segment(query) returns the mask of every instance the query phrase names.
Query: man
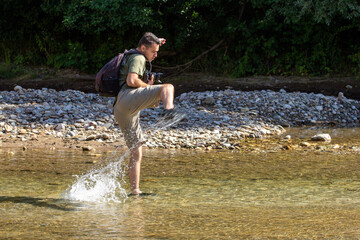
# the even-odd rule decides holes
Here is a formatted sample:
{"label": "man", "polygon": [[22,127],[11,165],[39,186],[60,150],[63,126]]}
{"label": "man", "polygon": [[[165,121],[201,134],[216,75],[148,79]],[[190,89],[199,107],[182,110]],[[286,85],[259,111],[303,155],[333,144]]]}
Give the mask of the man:
{"label": "man", "polygon": [[131,194],[138,195],[142,193],[139,188],[140,174],[140,169],[142,157],[142,146],[145,141],[139,121],[140,111],[144,109],[158,106],[160,99],[164,106],[165,115],[172,117],[177,114],[173,104],[174,96],[174,88],[172,84],[164,84],[154,85],[154,80],[153,75],[149,81],[143,79],[146,68],[146,61],[152,62],[156,57],[160,46],[167,41],[163,38],[158,38],[152,33],[145,33],[140,40],[136,49],[142,54],[132,54],[126,56],[120,69],[120,77],[126,82],[121,89],[117,97],[117,100],[114,106],[114,116],[124,135],[127,146],[131,149],[131,153],[128,172],[129,171]]}

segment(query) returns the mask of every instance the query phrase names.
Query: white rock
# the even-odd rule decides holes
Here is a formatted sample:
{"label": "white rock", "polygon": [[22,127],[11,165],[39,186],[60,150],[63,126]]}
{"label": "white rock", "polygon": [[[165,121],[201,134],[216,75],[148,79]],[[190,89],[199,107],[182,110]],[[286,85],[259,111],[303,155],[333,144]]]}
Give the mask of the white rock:
{"label": "white rock", "polygon": [[343,101],[344,99],[344,94],[341,92],[338,93],[338,98],[336,98],[340,101]]}
{"label": "white rock", "polygon": [[65,109],[63,110],[67,111],[71,111],[72,110],[72,106],[73,105],[69,104],[63,108]]}
{"label": "white rock", "polygon": [[321,106],[316,106],[315,108],[319,111],[323,111],[323,107]]}
{"label": "white rock", "polygon": [[14,91],[19,92],[19,91],[23,91],[23,88],[20,86],[15,86],[14,89]]}
{"label": "white rock", "polygon": [[249,108],[248,107],[245,107],[241,108],[240,112],[243,113],[245,113],[249,111]]}
{"label": "white rock", "polygon": [[14,128],[10,125],[6,124],[4,127],[5,133],[8,133],[12,131],[13,129]]}
{"label": "white rock", "polygon": [[76,134],[74,131],[69,131],[67,134],[67,136],[73,137],[77,135]]}
{"label": "white rock", "polygon": [[302,142],[298,145],[302,146],[307,147],[311,146],[311,144],[307,142]]}
{"label": "white rock", "polygon": [[214,104],[215,103],[215,99],[211,96],[207,96],[203,101],[203,104],[210,105]]}
{"label": "white rock", "polygon": [[56,124],[54,128],[54,129],[59,131],[64,130],[65,130],[65,125],[61,123],[60,124]]}
{"label": "white rock", "polygon": [[87,137],[86,140],[87,141],[95,140],[97,137],[96,135],[91,135]]}
{"label": "white rock", "polygon": [[331,142],[331,136],[328,134],[318,134],[311,137],[312,142],[313,141],[318,141]]}
{"label": "white rock", "polygon": [[110,138],[109,134],[103,133],[104,134],[100,134],[96,136],[97,139],[101,139],[106,140],[110,139]]}
{"label": "white rock", "polygon": [[287,135],[283,138],[289,140],[291,139],[291,135]]}
{"label": "white rock", "polygon": [[63,133],[61,132],[57,132],[56,135],[56,137],[60,138],[63,137]]}

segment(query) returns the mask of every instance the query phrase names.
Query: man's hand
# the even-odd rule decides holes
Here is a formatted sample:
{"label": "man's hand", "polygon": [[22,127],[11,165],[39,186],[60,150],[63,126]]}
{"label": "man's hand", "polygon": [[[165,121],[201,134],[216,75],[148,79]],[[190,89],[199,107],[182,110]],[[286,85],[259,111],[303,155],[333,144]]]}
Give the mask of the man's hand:
{"label": "man's hand", "polygon": [[146,83],[149,85],[153,85],[154,84],[154,80],[150,80]]}
{"label": "man's hand", "polygon": [[153,85],[154,83],[154,76],[155,75],[151,74],[151,78],[152,79],[148,80],[147,84],[149,85]]}
{"label": "man's hand", "polygon": [[160,46],[166,43],[166,39],[164,38],[160,38],[159,37],[160,43],[161,41]]}

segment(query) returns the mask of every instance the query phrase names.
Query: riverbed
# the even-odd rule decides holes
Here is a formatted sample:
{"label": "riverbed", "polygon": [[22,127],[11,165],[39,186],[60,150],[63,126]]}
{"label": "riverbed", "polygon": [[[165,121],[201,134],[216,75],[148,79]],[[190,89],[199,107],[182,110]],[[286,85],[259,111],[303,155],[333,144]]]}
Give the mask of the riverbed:
{"label": "riverbed", "polygon": [[[143,160],[141,186],[146,196],[119,198],[120,201],[75,201],[64,198],[61,194],[77,180],[76,175],[80,176],[109,161],[117,161],[124,153],[125,149],[111,150],[96,153],[72,150],[63,150],[53,151],[45,149],[28,150],[0,148],[0,180],[1,184],[0,209],[1,213],[0,232],[1,236],[11,239],[37,238],[46,239],[245,239],[356,239],[360,234],[360,151],[356,149],[360,142],[358,128],[348,129],[331,129],[333,145],[347,146],[348,151],[338,151],[329,148],[297,149],[270,151],[213,150],[209,151],[182,149],[145,149]],[[288,133],[305,139],[320,129],[299,128],[288,129]],[[125,182],[124,189],[130,188]]]}

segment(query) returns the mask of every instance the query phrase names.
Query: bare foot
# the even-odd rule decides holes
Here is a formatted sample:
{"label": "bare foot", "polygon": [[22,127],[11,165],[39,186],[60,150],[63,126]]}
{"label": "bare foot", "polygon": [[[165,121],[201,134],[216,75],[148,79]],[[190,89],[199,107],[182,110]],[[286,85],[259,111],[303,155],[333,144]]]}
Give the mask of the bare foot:
{"label": "bare foot", "polygon": [[142,191],[138,188],[131,190],[131,195],[141,195],[142,193]]}

